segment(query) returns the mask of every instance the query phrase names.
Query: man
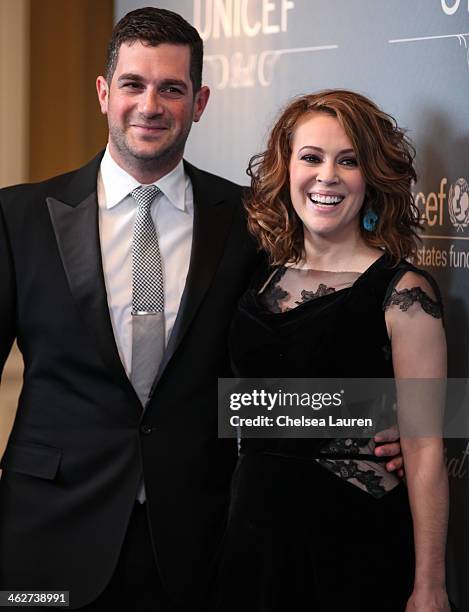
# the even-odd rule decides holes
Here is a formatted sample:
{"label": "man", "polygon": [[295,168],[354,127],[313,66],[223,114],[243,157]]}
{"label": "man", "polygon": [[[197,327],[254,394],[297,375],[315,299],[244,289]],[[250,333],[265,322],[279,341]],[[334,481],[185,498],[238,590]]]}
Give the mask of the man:
{"label": "man", "polygon": [[217,439],[217,377],[229,375],[227,335],[233,308],[255,263],[255,250],[246,232],[240,204],[241,188],[181,161],[192,122],[200,120],[209,97],[209,88],[201,86],[202,42],[196,30],[175,13],[149,7],[128,13],[115,27],[108,53],[106,76],[97,78],[98,99],[109,124],[108,148],[80,170],[34,185],[26,185],[0,190],[0,362],[2,367],[15,336],[25,361],[24,383],[15,422],[1,466],[4,471],[0,486],[0,590],[69,590],[71,608],[170,611],[208,609],[207,591],[213,576],[226,518],[231,473],[236,459],[236,443]]}

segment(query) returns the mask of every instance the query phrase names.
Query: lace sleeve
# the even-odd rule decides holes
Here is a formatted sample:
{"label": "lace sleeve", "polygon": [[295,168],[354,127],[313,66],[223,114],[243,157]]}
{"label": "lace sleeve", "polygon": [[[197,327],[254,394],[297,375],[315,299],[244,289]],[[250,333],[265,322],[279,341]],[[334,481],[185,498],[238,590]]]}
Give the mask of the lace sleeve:
{"label": "lace sleeve", "polygon": [[383,304],[387,329],[391,343],[393,366],[396,378],[429,378],[438,379],[446,376],[446,344],[444,328],[442,303],[437,285],[430,275],[424,274],[419,270],[406,268],[390,286]]}
{"label": "lace sleeve", "polygon": [[387,311],[392,308],[405,312],[415,310],[418,308],[422,310],[427,314],[437,319],[443,319],[443,306],[438,286],[432,277],[423,271],[411,271],[401,270],[396,275],[389,285],[386,296],[383,303],[383,310]]}
{"label": "lace sleeve", "polygon": [[418,302],[424,311],[428,314],[438,319],[442,318],[442,307],[441,302],[433,299],[419,286],[417,286],[410,288],[404,288],[400,290],[393,287],[391,293],[384,304],[384,310],[388,310],[391,306],[398,306],[401,311],[407,311],[414,303]]}

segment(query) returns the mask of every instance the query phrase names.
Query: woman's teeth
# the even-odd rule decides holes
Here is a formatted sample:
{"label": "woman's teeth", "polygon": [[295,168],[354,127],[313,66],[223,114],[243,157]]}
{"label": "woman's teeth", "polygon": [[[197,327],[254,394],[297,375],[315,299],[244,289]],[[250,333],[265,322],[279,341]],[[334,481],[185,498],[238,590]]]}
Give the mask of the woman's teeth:
{"label": "woman's teeth", "polygon": [[327,196],[316,194],[309,194],[308,196],[311,201],[316,204],[331,205],[336,205],[341,202],[345,198],[342,196]]}

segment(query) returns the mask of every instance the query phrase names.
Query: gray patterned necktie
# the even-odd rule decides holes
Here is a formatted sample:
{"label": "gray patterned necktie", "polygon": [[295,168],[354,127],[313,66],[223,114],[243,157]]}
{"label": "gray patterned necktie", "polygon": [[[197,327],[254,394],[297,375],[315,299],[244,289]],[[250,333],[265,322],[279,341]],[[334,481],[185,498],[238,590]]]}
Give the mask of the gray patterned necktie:
{"label": "gray patterned necktie", "polygon": [[147,403],[151,387],[162,359],[165,343],[164,296],[163,273],[157,234],[151,215],[151,206],[156,197],[162,193],[155,185],[133,189],[131,194],[139,206],[135,222],[132,247],[132,363],[130,379],[143,406]]}
{"label": "gray patterned necktie", "polygon": [[[165,346],[164,291],[162,264],[157,233],[151,215],[151,206],[156,197],[162,193],[157,186],[137,187],[131,194],[138,204],[138,210],[135,222],[132,246],[132,363],[130,379],[144,409],[148,401],[152,385],[162,360]],[[146,497],[142,474],[136,497],[140,503],[144,502]]]}
{"label": "gray patterned necktie", "polygon": [[151,215],[151,206],[156,197],[161,194],[160,189],[154,185],[135,188],[131,194],[139,206],[134,229],[132,248],[132,314],[144,314],[164,311],[164,296],[163,277],[160,252],[156,230]]}

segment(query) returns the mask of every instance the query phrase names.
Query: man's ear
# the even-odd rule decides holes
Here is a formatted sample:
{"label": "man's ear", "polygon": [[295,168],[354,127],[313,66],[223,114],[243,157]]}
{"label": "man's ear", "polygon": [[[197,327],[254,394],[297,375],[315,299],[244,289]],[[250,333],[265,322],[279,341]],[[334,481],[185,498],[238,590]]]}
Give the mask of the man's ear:
{"label": "man's ear", "polygon": [[210,94],[210,90],[208,86],[202,86],[195,96],[194,107],[193,121],[198,122],[202,115],[208,102]]}
{"label": "man's ear", "polygon": [[102,76],[98,76],[96,82],[96,86],[98,98],[102,114],[107,114],[108,107],[109,91],[108,85],[106,79]]}

